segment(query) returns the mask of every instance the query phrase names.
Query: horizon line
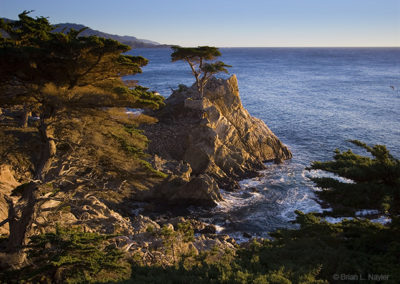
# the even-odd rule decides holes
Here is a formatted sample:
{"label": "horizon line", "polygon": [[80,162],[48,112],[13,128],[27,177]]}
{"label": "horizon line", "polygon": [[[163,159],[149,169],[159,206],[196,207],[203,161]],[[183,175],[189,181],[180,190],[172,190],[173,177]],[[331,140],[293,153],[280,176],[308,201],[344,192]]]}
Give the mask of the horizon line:
{"label": "horizon line", "polygon": [[218,48],[400,48],[400,46],[218,46]]}
{"label": "horizon line", "polygon": [[[400,45],[396,46],[217,46],[215,45],[216,48],[400,48]],[[158,45],[153,46],[155,47],[145,47],[148,48],[159,48],[163,46],[168,47],[176,45],[177,44],[165,44],[161,43]],[[184,47],[191,47],[208,46],[215,46],[214,45],[209,45],[198,44],[196,45],[179,45],[177,46]]]}

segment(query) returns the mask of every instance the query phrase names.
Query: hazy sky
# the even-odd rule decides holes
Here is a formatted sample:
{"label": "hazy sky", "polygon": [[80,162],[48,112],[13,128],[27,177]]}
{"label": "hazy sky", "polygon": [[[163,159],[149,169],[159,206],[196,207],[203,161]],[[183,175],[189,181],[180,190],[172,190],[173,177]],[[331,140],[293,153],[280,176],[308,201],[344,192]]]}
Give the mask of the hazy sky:
{"label": "hazy sky", "polygon": [[184,46],[211,45],[222,47],[235,46],[400,46],[400,0],[198,0],[67,0],[0,0],[0,16],[15,19],[22,10],[36,10],[32,15],[49,17],[51,23],[71,22],[83,24],[95,29],[114,34],[131,35],[168,44],[178,44]]}

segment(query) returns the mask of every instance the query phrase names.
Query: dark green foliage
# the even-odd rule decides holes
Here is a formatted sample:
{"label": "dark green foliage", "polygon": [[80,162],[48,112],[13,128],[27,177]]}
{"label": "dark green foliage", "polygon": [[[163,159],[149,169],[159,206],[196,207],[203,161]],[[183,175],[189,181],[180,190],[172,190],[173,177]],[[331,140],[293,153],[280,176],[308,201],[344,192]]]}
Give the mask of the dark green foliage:
{"label": "dark green foliage", "polygon": [[180,60],[188,60],[196,62],[202,60],[212,60],[216,58],[217,57],[221,56],[221,54],[218,48],[214,47],[205,46],[193,47],[186,47],[188,48],[177,46],[172,46],[173,53],[171,54],[171,58],[173,62]]}
{"label": "dark green foliage", "polygon": [[143,166],[148,172],[152,173],[161,178],[165,179],[168,175],[164,173],[153,168],[153,166],[148,162],[144,160],[141,160],[140,162],[141,166]]}
{"label": "dark green foliage", "polygon": [[[144,160],[150,156],[144,152],[145,147],[147,147],[148,141],[147,137],[143,134],[143,130],[137,129],[135,124],[125,124],[124,128],[124,132],[120,133],[110,133],[110,136],[118,142],[122,150],[132,158],[137,160],[141,167],[149,173],[153,174],[161,178],[166,178],[167,175],[153,168],[153,167],[148,161]],[[125,134],[129,134],[128,136]]]}
{"label": "dark green foliage", "polygon": [[333,173],[351,180],[355,183],[346,183],[333,178],[312,178],[318,187],[321,187],[324,191],[316,192],[319,198],[334,208],[333,214],[338,215],[339,212],[350,214],[360,209],[375,209],[384,214],[396,215],[400,214],[400,161],[391,155],[384,145],[377,145],[370,147],[359,141],[350,141],[354,144],[363,148],[371,154],[372,158],[355,154],[350,150],[343,152],[336,150],[333,161],[323,162],[314,162],[309,169],[318,169]]}
{"label": "dark green foliage", "polygon": [[[3,21],[0,26],[10,37],[0,39],[0,75],[2,79],[0,86],[2,93],[0,100],[2,104],[28,103],[39,105],[39,109],[45,110],[63,107],[70,105],[74,107],[115,106],[143,107],[158,108],[163,102],[163,98],[138,86],[133,89],[127,88],[121,78],[123,76],[141,73],[141,67],[147,64],[147,59],[139,56],[122,55],[131,48],[114,40],[94,36],[86,37],[79,36],[80,32],[72,29],[66,33],[58,32],[51,32],[54,28],[46,18],[40,17],[35,19],[30,17],[26,11],[19,15],[19,20],[7,23]],[[83,90],[79,88],[88,86],[100,89]],[[50,83],[55,91],[50,93],[47,89]]]}
{"label": "dark green foliage", "polygon": [[177,226],[177,231],[183,234],[183,241],[187,242],[195,240],[194,239],[194,231],[192,226],[189,221],[184,223],[179,223]]}
{"label": "dark green foliage", "polygon": [[200,254],[196,256],[187,256],[174,266],[163,268],[159,266],[146,267],[137,265],[132,266],[132,276],[131,280],[124,283],[329,283],[323,280],[316,280],[320,270],[318,267],[314,269],[306,269],[294,272],[286,269],[283,261],[288,261],[288,259],[280,259],[275,266],[282,265],[279,269],[270,269],[262,264],[259,258],[264,246],[263,244],[256,243],[253,248],[240,251],[238,255],[232,250],[222,250],[217,248]]}
{"label": "dark green foliage", "polygon": [[[141,282],[148,283],[332,283],[334,275],[357,275],[367,279],[369,274],[388,275],[389,279],[386,283],[398,283],[400,279],[400,261],[398,252],[400,251],[400,232],[397,218],[390,226],[385,226],[360,219],[348,220],[335,224],[328,223],[315,215],[298,212],[296,221],[301,227],[297,230],[280,230],[272,234],[274,240],[254,241],[236,251],[232,250],[223,250],[217,247],[212,250],[194,256],[190,255],[182,258],[176,265],[170,267],[133,265],[131,283]],[[172,232],[164,233],[169,236]]]}
{"label": "dark green foliage", "polygon": [[[129,88],[125,86],[121,86],[114,88],[114,92],[123,97],[123,96],[127,97],[122,101],[127,101],[122,106],[130,106],[136,108],[149,108],[156,109],[160,107],[165,105],[163,97],[154,93],[155,92],[148,91],[148,88],[140,86],[136,86],[133,88]],[[129,103],[130,98],[135,98],[134,104]]]}
{"label": "dark green foliage", "polygon": [[287,269],[301,270],[320,265],[321,269],[318,277],[331,281],[333,274],[352,274],[363,275],[365,279],[368,274],[383,274],[390,275],[393,284],[400,279],[400,275],[397,268],[400,264],[398,253],[400,247],[398,226],[394,224],[384,226],[364,219],[346,220],[336,224],[329,223],[312,214],[306,214],[298,212],[296,222],[301,226],[299,230],[283,230],[273,233],[274,241],[268,246],[262,246],[260,259],[268,260],[268,266],[273,267],[283,259]]}
{"label": "dark green foliage", "polygon": [[228,73],[227,67],[232,67],[229,65],[227,65],[221,61],[211,62],[205,62],[208,61],[212,61],[221,55],[219,49],[215,47],[204,46],[194,47],[188,47],[172,46],[173,53],[171,55],[172,63],[181,60],[186,61],[190,66],[192,72],[196,80],[197,88],[201,96],[203,96],[204,88],[211,77],[216,74],[221,72]]}
{"label": "dark green foliage", "polygon": [[228,73],[228,70],[224,67],[232,67],[229,65],[227,65],[221,61],[217,61],[217,62],[211,64],[209,63],[205,63],[201,69],[205,75],[205,76],[212,75],[216,74],[221,72]]}
{"label": "dark green foliage", "polygon": [[3,19],[0,19],[0,29],[4,31],[7,35],[7,39],[1,36],[0,32],[0,42],[6,42],[11,43],[13,40],[17,43],[22,45],[26,43],[39,41],[48,39],[48,33],[54,29],[50,24],[46,17],[40,17],[33,19],[27,15],[32,11],[25,11],[19,15],[20,21],[15,21],[7,22]]}
{"label": "dark green foliage", "polygon": [[56,281],[64,283],[81,283],[104,282],[120,280],[126,277],[129,272],[129,266],[123,260],[123,253],[111,245],[108,240],[115,236],[109,235],[103,235],[96,233],[86,233],[80,230],[74,229],[65,229],[58,227],[54,233],[48,233],[32,237],[28,247],[28,258],[32,264],[19,271],[7,272],[3,277],[6,281],[15,282],[25,281],[31,283]]}
{"label": "dark green foliage", "polygon": [[[1,107],[11,107],[15,105],[22,105],[27,118],[29,112],[34,111],[40,118],[38,124],[38,132],[41,136],[42,148],[40,152],[40,158],[34,166],[36,180],[44,180],[52,162],[56,154],[58,137],[52,137],[52,131],[48,128],[54,128],[62,114],[78,110],[82,116],[93,110],[105,112],[105,107],[116,107],[149,108],[156,109],[163,105],[164,98],[156,93],[137,85],[130,87],[122,80],[123,76],[141,73],[141,68],[147,64],[148,60],[140,56],[132,56],[123,54],[131,48],[114,40],[94,36],[84,37],[79,35],[82,30],[78,31],[71,29],[67,33],[53,31],[54,27],[43,17],[34,19],[25,11],[19,15],[19,21],[0,22],[0,29],[7,33],[9,37],[0,39],[0,101]],[[134,144],[128,143],[122,145],[124,149],[138,156],[142,155],[143,141],[138,141]]]}

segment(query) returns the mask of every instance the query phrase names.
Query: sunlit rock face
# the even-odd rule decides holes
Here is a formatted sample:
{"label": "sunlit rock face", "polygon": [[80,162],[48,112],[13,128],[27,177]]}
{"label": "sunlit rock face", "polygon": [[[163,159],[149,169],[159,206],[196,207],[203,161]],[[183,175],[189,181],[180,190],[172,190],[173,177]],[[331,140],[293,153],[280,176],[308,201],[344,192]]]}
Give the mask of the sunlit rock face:
{"label": "sunlit rock face", "polygon": [[[8,205],[7,198],[11,193],[13,189],[20,184],[15,180],[14,173],[10,166],[4,164],[0,166],[0,222],[8,218]],[[9,227],[8,223],[3,224],[5,225],[0,226],[0,234],[9,234]]]}
{"label": "sunlit rock face", "polygon": [[[189,165],[191,169],[191,177],[202,178],[210,177],[217,183],[218,187],[227,190],[232,190],[239,187],[237,181],[242,178],[255,175],[258,171],[264,168],[264,162],[273,160],[279,162],[292,157],[291,152],[274,134],[263,121],[251,116],[243,106],[240,99],[237,79],[235,75],[226,80],[213,78],[208,82],[203,97],[200,97],[194,86],[190,88],[182,86],[173,92],[166,102],[166,107],[154,114],[159,119],[159,123],[144,128],[151,142],[148,150],[153,154],[156,154],[164,159],[180,161]],[[186,194],[192,194],[194,190],[189,190]],[[219,197],[213,190],[213,197]],[[186,195],[181,193],[174,194],[179,196]]]}

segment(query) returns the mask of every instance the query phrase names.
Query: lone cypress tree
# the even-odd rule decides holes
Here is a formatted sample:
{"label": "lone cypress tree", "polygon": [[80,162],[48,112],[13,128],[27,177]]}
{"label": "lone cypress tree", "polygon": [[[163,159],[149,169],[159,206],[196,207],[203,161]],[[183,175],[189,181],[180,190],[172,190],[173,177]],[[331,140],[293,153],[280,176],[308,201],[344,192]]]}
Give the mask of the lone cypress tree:
{"label": "lone cypress tree", "polygon": [[196,85],[199,93],[202,97],[204,94],[204,88],[210,78],[214,75],[221,72],[228,73],[227,67],[231,67],[230,65],[226,65],[223,61],[214,61],[217,57],[221,56],[219,49],[215,47],[204,46],[194,47],[188,47],[172,46],[173,53],[171,55],[172,63],[181,60],[186,61],[189,65],[194,76],[196,81]]}

